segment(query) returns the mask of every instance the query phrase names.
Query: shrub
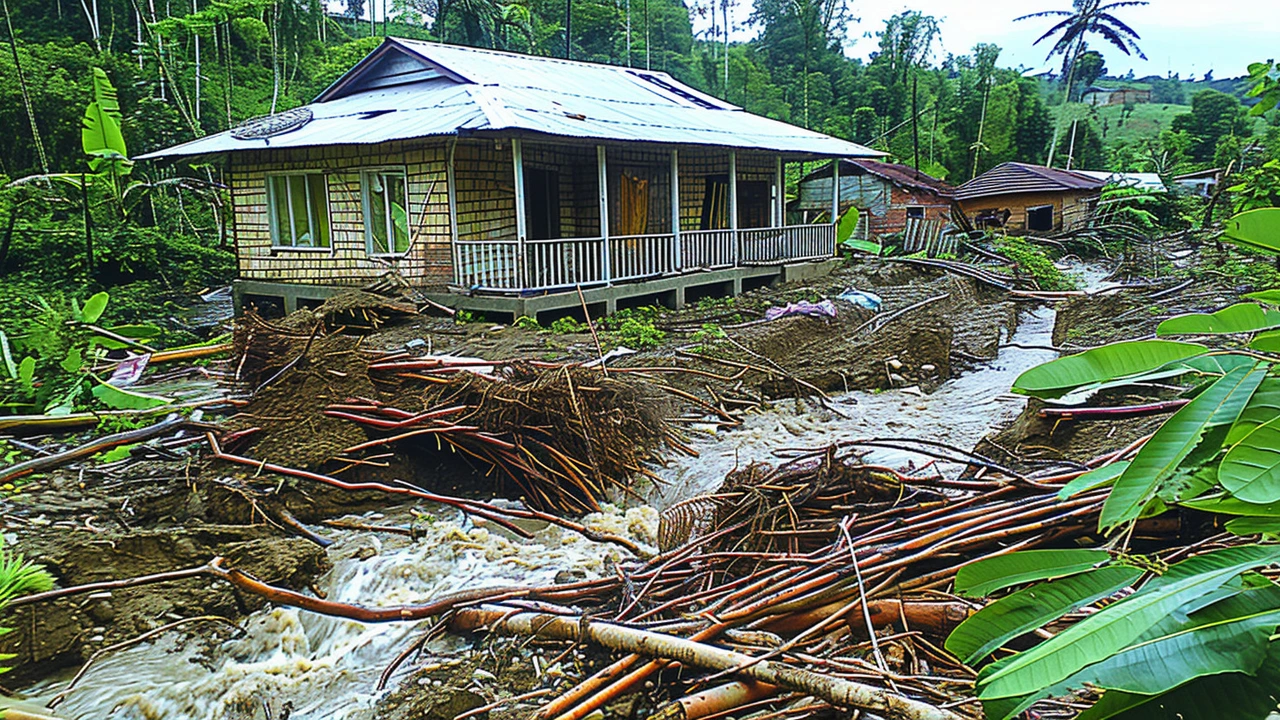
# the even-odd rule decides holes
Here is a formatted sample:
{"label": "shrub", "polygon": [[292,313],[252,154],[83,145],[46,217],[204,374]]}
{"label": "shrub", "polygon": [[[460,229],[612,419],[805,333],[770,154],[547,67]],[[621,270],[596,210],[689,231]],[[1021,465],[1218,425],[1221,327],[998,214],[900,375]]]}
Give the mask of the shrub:
{"label": "shrub", "polygon": [[1019,269],[1032,277],[1041,290],[1051,291],[1072,290],[1077,287],[1075,280],[1057,268],[1044,250],[1034,245],[1022,237],[1009,236],[999,240],[997,246],[1000,252],[1016,263]]}
{"label": "shrub", "polygon": [[666,336],[665,332],[655,327],[652,321],[643,321],[635,317],[625,319],[617,329],[616,334],[619,343],[633,349],[649,349],[659,347],[665,342]]}

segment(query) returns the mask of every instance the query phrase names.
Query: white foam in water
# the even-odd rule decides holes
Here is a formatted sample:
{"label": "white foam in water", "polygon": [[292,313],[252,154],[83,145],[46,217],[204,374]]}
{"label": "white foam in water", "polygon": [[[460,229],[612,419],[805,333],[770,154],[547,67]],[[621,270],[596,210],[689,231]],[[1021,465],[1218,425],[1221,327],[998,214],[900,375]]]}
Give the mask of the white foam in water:
{"label": "white foam in water", "polygon": [[[245,637],[229,640],[206,651],[198,642],[183,646],[175,635],[122,651],[97,662],[57,709],[58,716],[72,720],[98,720],[111,713],[113,718],[157,720],[163,718],[262,718],[264,700],[277,715],[285,702],[293,704],[293,720],[353,720],[370,717],[380,695],[375,690],[381,672],[423,626],[418,623],[365,624],[286,608],[274,608],[255,613],[247,619]],[[383,606],[418,603],[458,590],[510,585],[543,585],[552,583],[558,571],[574,570],[588,580],[612,573],[611,564],[631,557],[618,546],[597,544],[553,526],[540,529],[532,541],[513,540],[489,529],[439,520],[424,529],[418,541],[387,540],[366,532],[343,531],[329,551],[335,567],[317,583],[332,601]],[[611,507],[582,521],[594,529],[620,534],[646,546],[655,544],[657,512],[647,507],[624,510]],[[48,700],[66,685],[64,681],[42,685],[33,695]],[[361,550],[372,547],[380,552],[360,561]],[[457,646],[458,640],[446,638],[437,649]]]}

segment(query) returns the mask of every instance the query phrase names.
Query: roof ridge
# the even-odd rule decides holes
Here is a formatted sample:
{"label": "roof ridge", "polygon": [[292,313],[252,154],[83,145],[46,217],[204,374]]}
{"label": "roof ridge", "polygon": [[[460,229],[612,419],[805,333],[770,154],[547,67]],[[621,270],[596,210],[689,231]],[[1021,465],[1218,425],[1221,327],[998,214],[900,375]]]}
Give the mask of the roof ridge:
{"label": "roof ridge", "polygon": [[577,60],[486,48],[481,48],[472,46],[409,38],[398,36],[387,36],[387,39],[402,43],[409,43],[445,49],[447,51],[457,50],[479,54],[486,54],[558,64],[582,66],[627,73],[628,71],[641,72],[671,77],[666,71],[644,69],[583,60]]}

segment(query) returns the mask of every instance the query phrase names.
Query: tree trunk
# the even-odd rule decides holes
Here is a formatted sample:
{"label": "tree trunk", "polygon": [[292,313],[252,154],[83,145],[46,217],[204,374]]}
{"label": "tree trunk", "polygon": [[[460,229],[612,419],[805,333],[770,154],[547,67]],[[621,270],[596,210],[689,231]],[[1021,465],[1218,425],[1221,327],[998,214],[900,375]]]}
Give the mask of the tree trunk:
{"label": "tree trunk", "polygon": [[82,202],[85,245],[88,276],[93,278],[95,270],[95,265],[93,241],[93,228],[86,172],[81,172],[81,196]]}
{"label": "tree trunk", "polygon": [[7,0],[0,0],[0,6],[4,10],[10,45],[13,57],[26,112],[28,116],[34,144],[42,173],[48,174],[49,170],[47,157],[35,118],[29,92],[17,47]]}
{"label": "tree trunk", "polygon": [[0,277],[5,273],[5,267],[10,249],[13,235],[18,217],[18,211],[16,207],[11,212],[9,216],[3,236],[0,236]]}

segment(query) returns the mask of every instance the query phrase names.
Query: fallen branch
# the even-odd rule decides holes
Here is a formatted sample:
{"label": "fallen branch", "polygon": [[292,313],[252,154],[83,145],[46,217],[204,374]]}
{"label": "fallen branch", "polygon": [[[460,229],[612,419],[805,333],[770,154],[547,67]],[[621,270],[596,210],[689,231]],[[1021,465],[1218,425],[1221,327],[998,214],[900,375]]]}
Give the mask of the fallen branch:
{"label": "fallen branch", "polygon": [[1140,416],[1174,411],[1189,403],[1190,399],[1176,399],[1137,405],[1123,406],[1078,408],[1060,407],[1047,407],[1040,410],[1038,414],[1042,418],[1081,419],[1116,419]]}
{"label": "fallen branch", "polygon": [[12,465],[0,471],[0,484],[7,483],[35,472],[49,470],[118,446],[139,442],[164,434],[182,426],[188,422],[186,418],[178,414],[174,414],[162,421],[146,427],[101,437],[84,444],[61,452],[39,457]]}
{"label": "fallen branch", "polygon": [[468,609],[457,610],[451,628],[466,631],[486,630],[493,633],[563,640],[587,640],[612,650],[674,660],[686,665],[714,670],[740,669],[739,674],[756,681],[786,688],[819,698],[837,706],[871,711],[899,720],[961,720],[954,713],[883,689],[830,676],[826,676],[779,662],[767,660],[756,662],[748,655],[669,635],[578,617],[529,612],[514,612],[508,609]]}

